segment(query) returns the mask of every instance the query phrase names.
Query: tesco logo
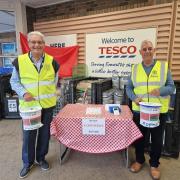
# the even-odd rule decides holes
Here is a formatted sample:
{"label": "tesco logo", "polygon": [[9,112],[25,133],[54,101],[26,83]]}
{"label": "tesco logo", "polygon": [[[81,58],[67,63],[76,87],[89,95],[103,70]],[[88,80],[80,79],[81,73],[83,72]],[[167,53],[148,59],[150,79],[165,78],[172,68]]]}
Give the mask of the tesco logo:
{"label": "tesco logo", "polygon": [[98,49],[100,50],[100,54],[103,54],[101,55],[106,54],[132,54],[136,53],[137,49],[136,46],[130,45],[132,46],[115,46],[111,47],[113,46],[105,47],[99,47]]}

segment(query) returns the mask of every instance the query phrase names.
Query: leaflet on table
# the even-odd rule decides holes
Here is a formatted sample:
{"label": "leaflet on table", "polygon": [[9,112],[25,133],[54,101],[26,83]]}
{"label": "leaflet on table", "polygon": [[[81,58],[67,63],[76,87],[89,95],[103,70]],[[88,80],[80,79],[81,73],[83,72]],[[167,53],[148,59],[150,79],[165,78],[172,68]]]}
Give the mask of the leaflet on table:
{"label": "leaflet on table", "polygon": [[100,107],[87,107],[86,110],[86,114],[93,115],[100,115],[102,112]]}

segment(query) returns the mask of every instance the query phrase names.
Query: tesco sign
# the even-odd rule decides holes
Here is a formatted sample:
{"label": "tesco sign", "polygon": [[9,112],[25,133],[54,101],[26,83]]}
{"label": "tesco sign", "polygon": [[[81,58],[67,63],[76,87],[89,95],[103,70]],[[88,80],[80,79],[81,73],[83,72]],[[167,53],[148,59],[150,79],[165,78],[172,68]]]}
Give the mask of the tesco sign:
{"label": "tesco sign", "polygon": [[132,45],[128,46],[124,45],[125,46],[117,46],[111,47],[113,46],[105,47],[99,47],[98,49],[100,50],[100,54],[103,54],[101,55],[106,54],[133,54],[137,52],[137,50],[136,46]]}
{"label": "tesco sign", "polygon": [[115,74],[121,76],[126,76],[130,75],[132,65],[141,62],[142,58],[139,52],[141,46],[141,42],[149,37],[155,47],[156,43],[156,28],[146,28],[144,29],[139,29],[120,31],[112,32],[98,33],[90,34],[86,34],[86,61],[88,72],[88,76],[93,77],[111,77]]}

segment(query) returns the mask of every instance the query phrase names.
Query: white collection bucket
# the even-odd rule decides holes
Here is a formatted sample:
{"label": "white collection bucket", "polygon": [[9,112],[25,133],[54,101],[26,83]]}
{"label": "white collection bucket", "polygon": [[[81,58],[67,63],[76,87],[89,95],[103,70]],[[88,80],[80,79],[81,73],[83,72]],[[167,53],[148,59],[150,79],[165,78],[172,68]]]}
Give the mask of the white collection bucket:
{"label": "white collection bucket", "polygon": [[26,130],[34,130],[39,128],[43,126],[43,124],[41,122],[41,112],[42,108],[39,106],[36,106],[32,107],[20,108],[20,114],[22,118],[23,122],[23,129]]}
{"label": "white collection bucket", "polygon": [[159,117],[161,104],[159,103],[143,102],[138,103],[140,104],[140,124],[145,127],[152,128],[159,126],[160,120],[159,122]]}

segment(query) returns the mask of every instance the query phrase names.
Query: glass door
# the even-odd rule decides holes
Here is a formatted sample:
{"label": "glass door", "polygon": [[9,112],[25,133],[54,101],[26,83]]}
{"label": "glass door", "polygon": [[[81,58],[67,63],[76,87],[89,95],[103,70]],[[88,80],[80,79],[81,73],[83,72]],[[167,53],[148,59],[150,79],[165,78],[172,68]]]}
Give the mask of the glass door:
{"label": "glass door", "polygon": [[15,15],[14,11],[0,10],[0,67],[3,68],[8,67],[12,67],[12,62],[17,56],[16,36],[15,18]]}

